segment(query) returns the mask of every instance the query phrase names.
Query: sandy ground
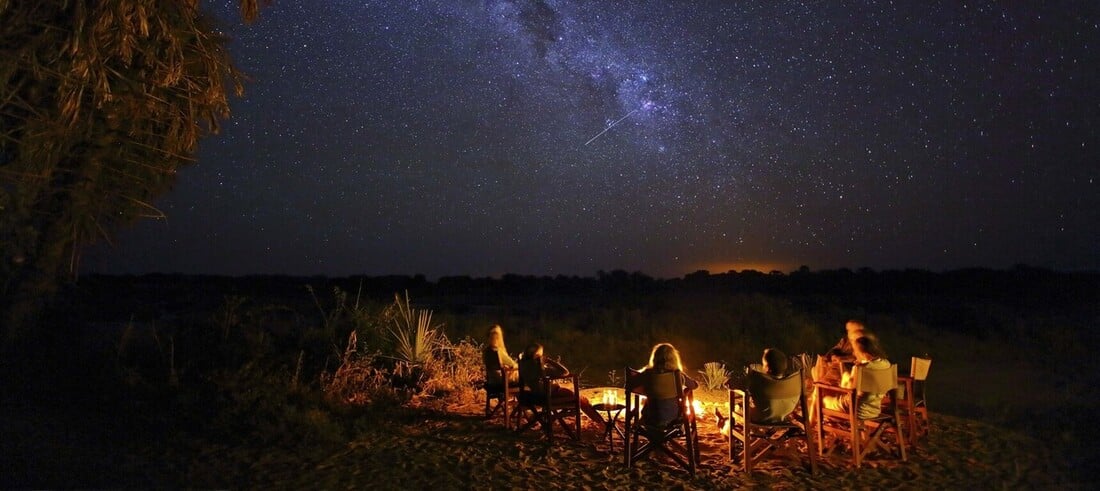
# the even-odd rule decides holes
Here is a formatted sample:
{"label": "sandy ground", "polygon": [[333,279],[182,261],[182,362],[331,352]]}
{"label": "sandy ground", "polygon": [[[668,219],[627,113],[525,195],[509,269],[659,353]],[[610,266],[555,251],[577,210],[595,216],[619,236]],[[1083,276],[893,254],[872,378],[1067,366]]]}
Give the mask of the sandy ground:
{"label": "sandy ground", "polygon": [[338,451],[326,456],[260,451],[250,459],[225,457],[240,450],[213,447],[190,465],[191,485],[269,488],[380,489],[452,489],[476,486],[493,489],[728,489],[741,488],[814,489],[1042,489],[1091,487],[1073,479],[1058,458],[1033,439],[974,421],[934,414],[934,430],[905,463],[881,455],[858,470],[852,469],[845,453],[825,457],[817,474],[812,476],[795,446],[763,462],[750,476],[741,472],[728,460],[726,438],[718,432],[713,419],[700,425],[701,464],[694,478],[665,457],[650,458],[626,469],[620,452],[611,453],[597,426],[586,424],[580,442],[561,438],[549,444],[536,430],[520,434],[505,430],[500,421],[485,421],[476,405],[464,405],[426,413],[420,421],[372,431]]}
{"label": "sandy ground", "polygon": [[[51,432],[64,432],[55,415],[36,413],[4,421],[5,444],[4,487],[148,487],[321,489],[464,489],[474,486],[492,489],[872,489],[1085,489],[1095,487],[1071,472],[1062,450],[1012,431],[971,420],[933,413],[933,432],[902,462],[880,453],[858,470],[851,469],[848,453],[833,454],[822,460],[816,476],[810,473],[799,447],[789,447],[761,463],[751,476],[739,471],[727,457],[726,437],[721,435],[713,418],[700,422],[701,463],[694,477],[665,457],[650,458],[626,469],[621,452],[623,442],[616,440],[615,452],[610,451],[601,429],[587,420],[579,442],[561,436],[548,443],[537,430],[517,433],[505,429],[500,419],[484,420],[479,403],[409,409],[396,422],[379,422],[358,431],[356,440],[331,444],[270,447],[254,443],[234,446],[208,441],[168,442],[161,447],[119,448],[104,452],[111,444],[109,428],[100,436],[45,435]],[[66,445],[37,448],[35,443],[60,438],[67,439]],[[33,475],[19,475],[21,465],[33,465]]]}
{"label": "sandy ground", "polygon": [[[1096,462],[1081,445],[1085,440],[1054,433],[1049,441],[1039,441],[1023,433],[978,421],[933,412],[931,434],[910,451],[907,463],[880,452],[856,471],[844,451],[823,458],[816,474],[810,474],[802,449],[791,445],[760,464],[750,476],[727,458],[727,438],[719,432],[711,405],[704,409],[705,418],[699,423],[701,460],[695,477],[666,458],[657,455],[628,468],[623,463],[621,440],[616,439],[614,453],[603,438],[603,428],[586,420],[580,441],[569,440],[558,431],[554,442],[547,442],[537,430],[518,433],[504,429],[501,419],[485,420],[480,402],[444,405],[440,401],[407,408],[391,419],[358,420],[353,441],[268,445],[255,441],[232,445],[195,435],[191,441],[173,441],[172,433],[140,440],[128,435],[126,418],[80,410],[72,412],[69,400],[52,405],[28,405],[10,394],[0,397],[5,417],[0,420],[0,488],[87,488],[150,487],[304,489],[466,489],[472,486],[493,489],[893,489],[1094,489],[1088,467]],[[709,404],[720,402],[722,393],[700,398]],[[600,389],[586,389],[594,401]]]}

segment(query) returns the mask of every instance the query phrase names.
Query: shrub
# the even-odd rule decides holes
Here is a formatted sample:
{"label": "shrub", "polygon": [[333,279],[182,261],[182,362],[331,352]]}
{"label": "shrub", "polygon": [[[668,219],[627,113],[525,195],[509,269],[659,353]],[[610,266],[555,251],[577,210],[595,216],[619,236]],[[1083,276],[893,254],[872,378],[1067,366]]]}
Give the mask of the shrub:
{"label": "shrub", "polygon": [[399,362],[404,362],[411,366],[422,366],[432,361],[435,350],[446,347],[447,341],[445,335],[439,326],[431,326],[432,311],[424,309],[413,310],[406,291],[404,302],[399,295],[395,295],[394,306],[397,310],[397,315],[393,317],[389,331],[394,342],[394,355]]}
{"label": "shrub", "polygon": [[708,362],[704,364],[704,369],[699,371],[702,376],[702,385],[709,390],[720,390],[726,387],[730,374],[723,363],[715,362]]}
{"label": "shrub", "polygon": [[484,381],[484,369],[481,353],[482,347],[468,337],[453,345],[442,348],[440,352],[441,356],[434,357],[426,368],[426,379],[424,383],[424,392],[431,394],[437,393],[455,402],[462,403],[474,401],[479,383]]}
{"label": "shrub", "polygon": [[340,365],[333,374],[322,373],[320,382],[325,399],[329,402],[338,406],[365,407],[378,400],[396,400],[397,396],[390,385],[391,374],[376,363],[377,353],[359,353],[357,335],[354,330],[349,336],[348,342]]}

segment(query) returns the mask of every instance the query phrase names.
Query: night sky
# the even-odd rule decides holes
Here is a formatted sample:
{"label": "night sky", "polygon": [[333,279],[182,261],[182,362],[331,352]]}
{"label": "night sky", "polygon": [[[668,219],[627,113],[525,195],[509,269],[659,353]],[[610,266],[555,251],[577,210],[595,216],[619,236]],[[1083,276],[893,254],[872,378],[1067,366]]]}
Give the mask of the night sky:
{"label": "night sky", "polygon": [[299,1],[277,0],[251,26],[241,23],[233,0],[210,7],[223,21],[237,65],[252,78],[220,134],[202,141],[197,163],[182,170],[176,188],[157,203],[168,220],[146,220],[120,234],[112,247],[98,247],[85,257],[86,270],[111,273],[278,274],[338,276],[401,274],[498,276],[506,273],[589,276],[616,268],[670,278],[694,271],[861,268],[946,270],[967,267],[1009,268],[1018,263],[1064,270],[1100,269],[1100,1],[1032,2],[902,1],[894,2],[782,1]]}

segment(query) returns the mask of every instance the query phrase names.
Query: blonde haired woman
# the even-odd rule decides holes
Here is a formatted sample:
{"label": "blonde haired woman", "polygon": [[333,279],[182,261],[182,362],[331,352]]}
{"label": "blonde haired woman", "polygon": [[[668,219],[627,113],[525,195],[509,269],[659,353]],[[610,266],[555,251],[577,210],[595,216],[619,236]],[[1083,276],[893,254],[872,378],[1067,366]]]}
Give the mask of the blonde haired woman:
{"label": "blonde haired woman", "polygon": [[653,347],[648,364],[643,370],[653,370],[659,373],[678,370],[683,371],[680,355],[677,349],[671,343],[659,343]]}
{"label": "blonde haired woman", "polygon": [[[485,351],[488,356],[495,354],[499,358],[501,367],[509,369],[509,383],[514,384],[519,381],[518,366],[517,362],[510,357],[505,346],[502,327],[497,323],[488,331]],[[486,374],[486,385],[503,385],[503,381],[499,372],[494,370]]]}
{"label": "blonde haired woman", "polygon": [[[685,388],[692,390],[697,389],[699,385],[697,381],[689,377],[684,373],[681,358],[677,349],[671,343],[659,343],[653,347],[648,365],[641,370],[641,374],[633,379],[627,391],[636,391],[645,386],[648,376],[676,371],[680,371],[682,376]],[[675,399],[647,401],[642,410],[643,420],[651,424],[663,425],[679,416],[680,409]]]}

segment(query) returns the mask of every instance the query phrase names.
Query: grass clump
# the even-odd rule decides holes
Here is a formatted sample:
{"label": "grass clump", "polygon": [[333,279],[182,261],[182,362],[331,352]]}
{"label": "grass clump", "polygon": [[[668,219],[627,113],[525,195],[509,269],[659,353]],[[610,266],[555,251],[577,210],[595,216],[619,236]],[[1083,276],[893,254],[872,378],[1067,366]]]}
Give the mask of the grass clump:
{"label": "grass clump", "polygon": [[698,370],[702,378],[701,382],[704,387],[709,390],[720,390],[726,387],[730,377],[730,373],[726,368],[724,363],[716,362],[706,362],[704,366],[703,370]]}

